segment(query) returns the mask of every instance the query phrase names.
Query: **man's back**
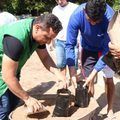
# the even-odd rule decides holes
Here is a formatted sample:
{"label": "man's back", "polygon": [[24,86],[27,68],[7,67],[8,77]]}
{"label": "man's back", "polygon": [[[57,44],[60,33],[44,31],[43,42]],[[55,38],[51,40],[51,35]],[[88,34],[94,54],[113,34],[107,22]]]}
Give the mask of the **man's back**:
{"label": "man's back", "polygon": [[17,20],[15,16],[14,16],[10,13],[6,12],[2,12],[1,14],[0,12],[0,26],[5,25],[3,24],[7,24],[13,22]]}

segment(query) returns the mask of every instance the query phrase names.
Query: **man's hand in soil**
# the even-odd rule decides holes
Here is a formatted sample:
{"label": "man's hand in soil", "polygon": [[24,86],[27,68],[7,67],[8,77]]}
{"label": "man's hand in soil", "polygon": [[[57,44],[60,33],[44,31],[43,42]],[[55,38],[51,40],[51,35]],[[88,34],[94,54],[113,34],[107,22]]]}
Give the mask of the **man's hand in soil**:
{"label": "man's hand in soil", "polygon": [[27,110],[28,114],[32,114],[33,113],[45,111],[45,110],[44,106],[40,103],[40,101],[32,97],[30,97],[26,100],[24,100],[26,107],[27,105],[27,108],[28,112]]}

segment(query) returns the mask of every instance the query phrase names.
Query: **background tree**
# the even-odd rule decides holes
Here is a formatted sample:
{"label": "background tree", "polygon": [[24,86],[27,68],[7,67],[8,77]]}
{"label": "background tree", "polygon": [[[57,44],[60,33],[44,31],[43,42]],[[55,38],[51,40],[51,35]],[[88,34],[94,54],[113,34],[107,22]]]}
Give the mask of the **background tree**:
{"label": "background tree", "polygon": [[120,0],[115,0],[115,2],[113,6],[114,9],[117,10],[119,9],[120,11]]}
{"label": "background tree", "polygon": [[[17,15],[26,14],[30,14],[35,15],[35,16],[40,14],[44,12],[51,12],[53,8],[56,4],[56,1],[54,0],[0,0],[0,10],[3,11],[9,11],[9,12]],[[107,0],[107,3],[111,6],[116,10],[120,9],[120,0]],[[71,0],[69,1],[76,2],[78,4],[80,4],[85,2],[88,0]]]}

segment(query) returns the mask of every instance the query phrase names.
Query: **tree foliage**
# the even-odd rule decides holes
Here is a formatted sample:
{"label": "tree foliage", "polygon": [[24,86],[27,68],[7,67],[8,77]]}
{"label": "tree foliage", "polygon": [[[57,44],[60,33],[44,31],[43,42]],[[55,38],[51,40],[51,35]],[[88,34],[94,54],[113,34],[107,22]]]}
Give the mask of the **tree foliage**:
{"label": "tree foliage", "polygon": [[[52,9],[56,4],[55,0],[0,0],[0,10],[3,11],[8,11],[14,14],[20,15],[22,14],[26,14],[39,15],[40,13],[47,12],[51,12]],[[119,2],[120,0],[107,0],[107,3],[111,5],[109,6],[112,6],[115,10],[120,9],[120,5],[119,7],[120,2]],[[77,3],[78,4],[80,4],[87,1],[88,0],[71,0],[69,1],[73,1]]]}
{"label": "tree foliage", "polygon": [[115,0],[115,2],[113,6],[114,9],[116,10],[120,10],[120,0]]}

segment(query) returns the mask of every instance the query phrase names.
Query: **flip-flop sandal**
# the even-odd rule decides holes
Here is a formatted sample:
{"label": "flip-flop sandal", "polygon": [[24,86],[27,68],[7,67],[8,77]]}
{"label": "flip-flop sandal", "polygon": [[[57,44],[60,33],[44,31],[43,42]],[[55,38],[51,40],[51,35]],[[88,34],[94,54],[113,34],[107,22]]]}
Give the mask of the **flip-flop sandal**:
{"label": "flip-flop sandal", "polygon": [[57,95],[56,102],[52,117],[67,117],[68,115],[68,111],[70,103],[70,99],[71,93],[68,89],[63,89],[65,88],[57,90]]}

